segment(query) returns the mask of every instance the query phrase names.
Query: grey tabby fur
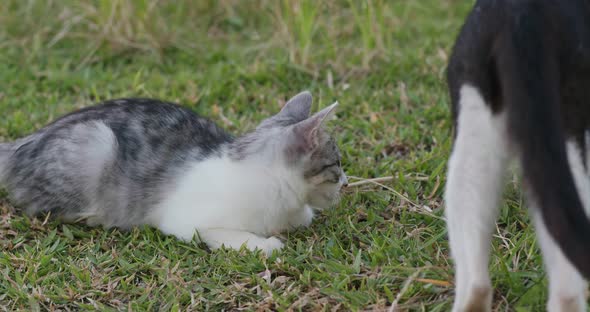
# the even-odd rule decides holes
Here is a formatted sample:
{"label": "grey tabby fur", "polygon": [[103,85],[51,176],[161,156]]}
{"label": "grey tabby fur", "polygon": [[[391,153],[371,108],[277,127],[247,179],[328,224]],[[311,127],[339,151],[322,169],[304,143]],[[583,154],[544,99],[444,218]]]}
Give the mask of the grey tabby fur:
{"label": "grey tabby fur", "polygon": [[[8,191],[12,201],[30,215],[50,212],[52,216],[67,221],[84,220],[91,225],[101,224],[107,227],[129,228],[133,226],[150,223],[147,219],[152,211],[178,183],[183,173],[196,163],[212,158],[225,156],[236,162],[246,162],[253,158],[261,157],[277,147],[272,142],[293,140],[279,155],[298,169],[302,158],[309,156],[300,174],[309,179],[323,176],[324,181],[341,182],[342,171],[339,151],[334,139],[323,130],[309,128],[310,132],[296,133],[301,127],[290,129],[294,124],[303,122],[310,116],[311,94],[303,92],[291,99],[280,113],[263,121],[255,130],[236,139],[211,121],[175,104],[149,99],[125,99],[113,100],[77,111],[60,118],[29,136],[10,143],[0,143],[0,182]],[[338,194],[320,194],[322,198],[334,201]],[[315,147],[311,151],[305,141],[315,140]],[[322,192],[321,184],[314,192]],[[312,194],[309,205],[314,205]]]}

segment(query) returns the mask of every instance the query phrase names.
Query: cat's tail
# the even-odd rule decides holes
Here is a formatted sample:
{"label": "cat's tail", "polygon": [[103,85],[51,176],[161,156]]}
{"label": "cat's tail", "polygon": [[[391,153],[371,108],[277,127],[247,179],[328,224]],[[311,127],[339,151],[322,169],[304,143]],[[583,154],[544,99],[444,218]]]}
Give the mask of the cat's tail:
{"label": "cat's tail", "polygon": [[14,152],[13,145],[12,143],[0,143],[0,183],[1,185],[4,180],[5,171],[6,171],[8,167],[8,163],[10,155]]}
{"label": "cat's tail", "polygon": [[569,167],[565,143],[565,135],[562,130],[557,57],[546,46],[544,34],[540,31],[542,27],[541,14],[529,13],[522,11],[509,25],[510,31],[498,40],[495,60],[500,83],[503,104],[507,112],[508,130],[518,149],[525,182],[530,188],[530,194],[538,207],[548,231],[568,259],[586,279],[590,279],[590,220],[586,214]]}

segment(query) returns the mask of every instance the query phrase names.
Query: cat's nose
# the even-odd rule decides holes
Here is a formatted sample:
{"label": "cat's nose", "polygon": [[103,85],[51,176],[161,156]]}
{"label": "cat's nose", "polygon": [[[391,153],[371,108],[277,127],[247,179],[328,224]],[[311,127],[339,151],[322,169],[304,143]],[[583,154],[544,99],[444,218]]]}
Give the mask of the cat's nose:
{"label": "cat's nose", "polygon": [[343,175],[342,178],[343,179],[342,184],[343,187],[347,187],[348,185],[348,180],[346,175]]}

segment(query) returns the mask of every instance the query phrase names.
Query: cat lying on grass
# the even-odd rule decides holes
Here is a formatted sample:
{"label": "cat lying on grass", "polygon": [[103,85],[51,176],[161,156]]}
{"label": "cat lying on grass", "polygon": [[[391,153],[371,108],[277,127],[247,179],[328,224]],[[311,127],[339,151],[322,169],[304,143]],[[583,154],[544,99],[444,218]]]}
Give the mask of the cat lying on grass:
{"label": "cat lying on grass", "polygon": [[310,92],[303,92],[290,99],[279,113],[265,120],[253,131],[235,138],[210,121],[181,106],[152,99],[127,99],[113,100],[66,115],[34,133],[13,143],[0,143],[0,184],[8,190],[11,200],[29,215],[48,213],[66,222],[84,221],[88,224],[126,229],[146,223],[183,240],[191,240],[195,234],[213,250],[222,246],[238,249],[244,244],[251,250],[259,249],[267,253],[282,247],[283,242],[271,235],[311,223],[314,209],[326,209],[338,201],[340,188],[348,183],[341,166],[341,156],[335,141],[322,127],[336,107],[335,103],[310,117],[312,98]]}

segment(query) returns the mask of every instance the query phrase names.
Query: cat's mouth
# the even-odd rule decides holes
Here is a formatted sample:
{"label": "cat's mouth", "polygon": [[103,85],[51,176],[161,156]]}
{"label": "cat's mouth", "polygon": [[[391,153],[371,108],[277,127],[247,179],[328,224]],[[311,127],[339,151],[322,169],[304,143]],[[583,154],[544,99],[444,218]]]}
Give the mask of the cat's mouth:
{"label": "cat's mouth", "polygon": [[331,207],[335,206],[339,203],[341,199],[341,195],[340,194],[342,190],[342,186],[339,191],[331,195],[326,195],[327,199],[327,200],[330,204],[329,207]]}
{"label": "cat's mouth", "polygon": [[321,211],[333,208],[335,206],[340,202],[340,193],[338,192],[332,193],[334,194],[329,193],[320,195],[315,201],[315,203],[310,203],[309,205],[313,207],[314,210]]}

